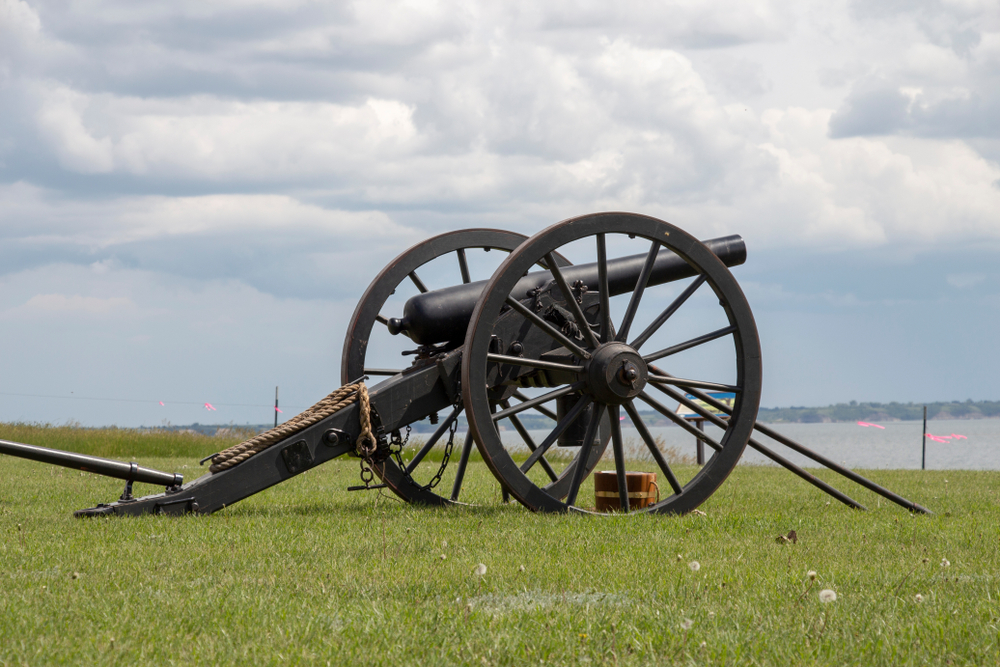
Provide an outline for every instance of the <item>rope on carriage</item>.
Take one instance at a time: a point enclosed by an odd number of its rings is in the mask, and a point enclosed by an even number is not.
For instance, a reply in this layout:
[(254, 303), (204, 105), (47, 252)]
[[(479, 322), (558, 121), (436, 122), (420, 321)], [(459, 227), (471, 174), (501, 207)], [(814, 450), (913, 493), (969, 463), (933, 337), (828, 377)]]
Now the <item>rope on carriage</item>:
[(342, 386), (314, 405), (280, 425), (211, 456), (210, 473), (217, 473), (237, 465), (278, 442), (310, 426), (357, 401), (360, 403), (359, 417), (361, 428), (361, 432), (355, 444), (357, 453), (362, 457), (371, 456), (374, 452), (377, 442), (371, 429), (370, 406), (367, 388), (363, 382)]

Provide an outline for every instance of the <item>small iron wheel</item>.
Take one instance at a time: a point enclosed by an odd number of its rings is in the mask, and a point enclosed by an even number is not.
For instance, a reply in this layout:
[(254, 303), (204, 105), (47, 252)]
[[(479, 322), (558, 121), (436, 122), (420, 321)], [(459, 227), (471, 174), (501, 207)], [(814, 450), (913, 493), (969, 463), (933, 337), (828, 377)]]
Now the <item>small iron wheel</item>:
[[(737, 463), (752, 432), (759, 403), (761, 380), (760, 346), (754, 319), (743, 293), (727, 267), (702, 243), (673, 225), (651, 217), (627, 213), (599, 213), (566, 220), (540, 232), (511, 253), (486, 285), (468, 327), (462, 369), (462, 392), (470, 428), (487, 466), (516, 499), (533, 511), (590, 511), (592, 504), (584, 501), (580, 490), (603, 438), (594, 436), (609, 427), (621, 509), (629, 511), (630, 495), (626, 485), (626, 455), (621, 421), (627, 414), (638, 435), (638, 449), (656, 463), (662, 497), (639, 511), (681, 514), (695, 509), (719, 487)], [(638, 411), (648, 406), (716, 450), (703, 465), (672, 465)], [(497, 422), (530, 406), (560, 404), (559, 420), (528, 454), (505, 445)], [(732, 393), (733, 413), (720, 436), (700, 431), (660, 401), (668, 400), (685, 407), (693, 402), (686, 389)], [(569, 434), (575, 455), (560, 474), (568, 486), (553, 494), (535, 465)], [(524, 403), (494, 412), (492, 406), (507, 386), (539, 379), (542, 393)], [(557, 250), (573, 261), (573, 267), (527, 274)], [(509, 340), (512, 335), (532, 342), (519, 357), (498, 353), (496, 341)], [(691, 277), (686, 286), (677, 279)]]

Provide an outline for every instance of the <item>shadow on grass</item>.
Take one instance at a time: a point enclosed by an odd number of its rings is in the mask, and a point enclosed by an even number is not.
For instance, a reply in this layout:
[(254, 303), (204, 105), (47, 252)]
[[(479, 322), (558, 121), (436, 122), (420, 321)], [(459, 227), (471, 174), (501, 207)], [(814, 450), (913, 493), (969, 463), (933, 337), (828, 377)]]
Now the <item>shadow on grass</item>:
[(367, 516), (388, 511), (394, 515), (421, 514), (479, 517), (494, 517), (528, 510), (515, 503), (504, 505), (464, 505), (432, 506), (406, 503), (393, 497), (388, 503), (381, 499), (377, 503), (338, 502), (334, 501), (288, 504), (233, 506), (222, 511), (230, 516), (253, 517), (257, 518), (264, 517), (297, 516), (316, 517), (336, 513), (342, 515)]

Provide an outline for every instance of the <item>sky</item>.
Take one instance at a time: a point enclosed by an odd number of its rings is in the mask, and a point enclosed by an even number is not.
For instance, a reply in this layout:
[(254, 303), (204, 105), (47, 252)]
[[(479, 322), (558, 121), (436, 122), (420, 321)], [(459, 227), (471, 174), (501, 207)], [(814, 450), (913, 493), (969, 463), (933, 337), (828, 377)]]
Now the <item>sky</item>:
[(570, 216), (621, 209), (660, 217), (703, 239), (737, 233), (747, 241), (748, 263), (734, 270), (757, 319), (764, 360), (763, 406), (820, 405), (844, 401), (998, 400), (1000, 393), (1000, 8), (994, 0), (919, 1), (437, 2), (156, 1), (0, 2), (0, 421), (132, 426), (171, 423), (267, 423), (276, 385), (289, 415), (338, 387), (344, 329), (366, 285), (389, 260), (420, 239), (459, 228), (497, 227), (530, 235)]

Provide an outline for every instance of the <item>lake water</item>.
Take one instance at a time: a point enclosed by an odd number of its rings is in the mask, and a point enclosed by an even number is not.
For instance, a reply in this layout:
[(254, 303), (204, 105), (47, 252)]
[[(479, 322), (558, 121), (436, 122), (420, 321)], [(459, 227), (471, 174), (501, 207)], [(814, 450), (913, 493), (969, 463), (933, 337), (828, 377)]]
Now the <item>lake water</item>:
[[(855, 423), (777, 424), (768, 426), (777, 432), (834, 461), (851, 468), (919, 469), (921, 465), (922, 421), (884, 422), (884, 429), (860, 426)], [(928, 423), (928, 433), (941, 436), (965, 435), (966, 439), (952, 438), (944, 443), (927, 440), (927, 469), (1000, 470), (1000, 419), (976, 420), (933, 420)], [(695, 437), (678, 427), (650, 428), (652, 435), (662, 438), (665, 448), (675, 448), (679, 453), (693, 457), (695, 453)], [(802, 467), (815, 467), (819, 465), (766, 437), (755, 433), (754, 439)], [(634, 429), (626, 427), (623, 432), (629, 457), (650, 460), (648, 452)], [(747, 446), (741, 464), (773, 464), (770, 460)], [(521, 442), (517, 433), (512, 430), (503, 432), (504, 441), (512, 445)], [(532, 436), (538, 443), (547, 435), (547, 431), (531, 431)], [(707, 433), (717, 439), (722, 432), (708, 425)], [(706, 457), (713, 451), (706, 447)]]

